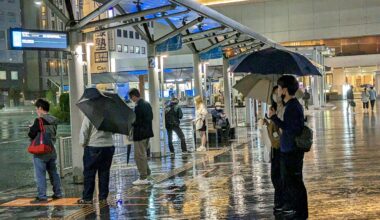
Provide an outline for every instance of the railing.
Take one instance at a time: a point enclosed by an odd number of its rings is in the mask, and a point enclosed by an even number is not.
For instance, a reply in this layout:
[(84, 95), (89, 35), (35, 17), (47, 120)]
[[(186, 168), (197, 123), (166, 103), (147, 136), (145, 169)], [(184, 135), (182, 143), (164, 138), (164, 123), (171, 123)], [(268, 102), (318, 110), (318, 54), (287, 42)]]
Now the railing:
[(59, 140), (59, 160), (60, 174), (61, 178), (70, 173), (72, 173), (73, 165), (72, 158), (72, 154), (71, 137), (60, 137)]

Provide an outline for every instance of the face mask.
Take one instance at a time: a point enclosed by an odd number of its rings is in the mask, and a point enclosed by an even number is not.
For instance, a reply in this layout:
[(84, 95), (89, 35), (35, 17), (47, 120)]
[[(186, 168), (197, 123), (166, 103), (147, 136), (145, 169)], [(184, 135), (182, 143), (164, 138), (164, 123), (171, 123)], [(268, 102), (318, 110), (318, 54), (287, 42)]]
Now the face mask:
[(278, 103), (278, 96), (275, 94), (273, 94), (272, 97), (273, 101), (277, 103)]

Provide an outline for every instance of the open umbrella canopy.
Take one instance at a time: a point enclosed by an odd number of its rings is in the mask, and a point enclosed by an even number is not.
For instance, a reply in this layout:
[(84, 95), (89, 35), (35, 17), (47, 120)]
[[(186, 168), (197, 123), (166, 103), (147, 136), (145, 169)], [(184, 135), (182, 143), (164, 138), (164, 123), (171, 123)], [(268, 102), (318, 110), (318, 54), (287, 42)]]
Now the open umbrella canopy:
[(129, 135), (129, 133), (136, 116), (132, 109), (128, 107), (126, 103), (116, 94), (112, 93), (101, 93), (98, 89), (94, 88), (86, 88), (83, 95), (77, 104), (78, 108), (86, 115), (94, 126), (99, 130)]
[(237, 82), (233, 87), (233, 88), (237, 90), (241, 93), (246, 97), (255, 99), (263, 102), (270, 103), (270, 97), (272, 92), (272, 88), (276, 85), (278, 77), (280, 76), (276, 75), (267, 75), (251, 74), (246, 76)]
[(270, 74), (285, 74), (302, 76), (311, 75), (321, 75), (317, 68), (305, 57), (297, 53), (289, 51), (273, 48), (269, 48), (252, 53), (241, 58), (237, 62), (231, 69), (232, 72), (241, 72), (263, 74), (265, 75)]

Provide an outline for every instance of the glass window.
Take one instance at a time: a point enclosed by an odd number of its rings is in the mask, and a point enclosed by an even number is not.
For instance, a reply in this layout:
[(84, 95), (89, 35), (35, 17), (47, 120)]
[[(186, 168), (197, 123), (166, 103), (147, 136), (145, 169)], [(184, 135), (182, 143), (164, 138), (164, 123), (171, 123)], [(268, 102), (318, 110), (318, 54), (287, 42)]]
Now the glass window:
[(140, 47), (139, 46), (135, 46), (135, 52), (136, 54), (140, 54)]
[(124, 52), (127, 53), (128, 53), (128, 45), (124, 45)]
[(18, 71), (11, 71), (11, 80), (18, 80)]
[(52, 28), (54, 31), (55, 27), (55, 21), (50, 22), (52, 23)]
[(6, 71), (0, 71), (0, 80), (6, 80)]
[(146, 53), (146, 48), (145, 47), (141, 47), (141, 53), (144, 54)]
[(130, 46), (129, 48), (129, 52), (132, 53), (134, 53), (134, 46)]
[(128, 38), (128, 31), (127, 30), (123, 30), (123, 36), (124, 38)]
[(121, 37), (122, 35), (121, 29), (117, 29), (117, 37)]
[(133, 31), (129, 31), (129, 38), (132, 39), (134, 38), (134, 32)]
[(118, 44), (117, 47), (117, 52), (122, 52), (122, 45)]
[(135, 39), (139, 39), (140, 37), (138, 32), (135, 32)]

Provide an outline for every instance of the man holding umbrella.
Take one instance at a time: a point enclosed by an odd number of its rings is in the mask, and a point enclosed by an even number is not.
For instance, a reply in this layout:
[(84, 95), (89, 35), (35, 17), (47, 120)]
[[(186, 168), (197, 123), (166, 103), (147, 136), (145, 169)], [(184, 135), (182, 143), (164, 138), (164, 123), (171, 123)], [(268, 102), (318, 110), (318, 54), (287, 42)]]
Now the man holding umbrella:
[(149, 139), (154, 136), (152, 127), (153, 113), (150, 104), (141, 98), (139, 90), (134, 88), (130, 90), (129, 95), (130, 99), (136, 104), (135, 109), (136, 119), (133, 125), (133, 130), (134, 152), (134, 156), (138, 170), (140, 175), (139, 179), (133, 182), (134, 185), (147, 185), (151, 183), (147, 179), (151, 172), (147, 161), (147, 157), (146, 153), (149, 145)]

